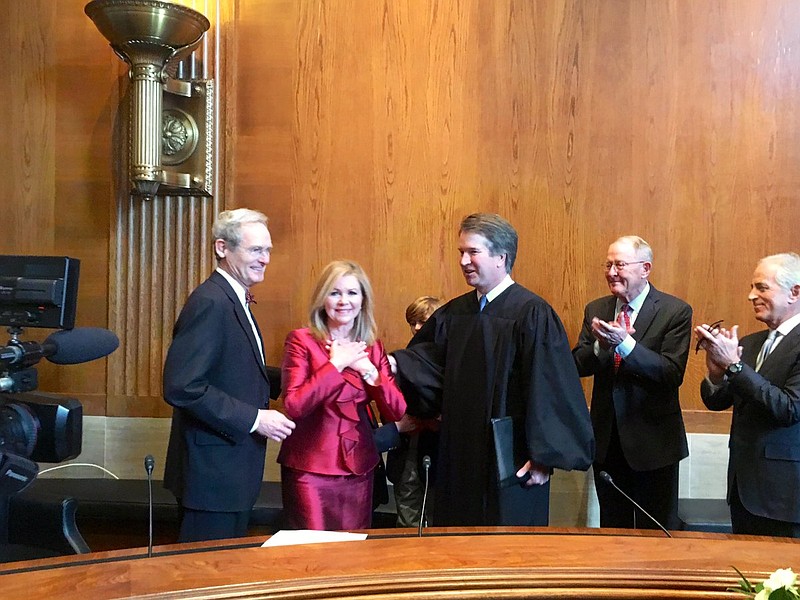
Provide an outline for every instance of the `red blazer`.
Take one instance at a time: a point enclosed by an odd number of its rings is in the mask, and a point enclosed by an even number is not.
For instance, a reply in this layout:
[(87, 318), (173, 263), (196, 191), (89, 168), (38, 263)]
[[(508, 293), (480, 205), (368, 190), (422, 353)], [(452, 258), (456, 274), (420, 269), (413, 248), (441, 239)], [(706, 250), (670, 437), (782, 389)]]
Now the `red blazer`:
[(386, 353), (380, 340), (367, 348), (370, 359), (380, 371), (380, 384), (374, 387), (366, 384), (355, 370), (346, 367), (341, 373), (329, 362), (329, 355), (323, 343), (314, 338), (307, 328), (291, 331), (286, 339), (282, 374), (285, 412), (296, 424), (296, 428), (282, 444), (277, 460), (282, 465), (298, 470), (320, 474), (335, 475), (366, 474), (376, 466), (379, 459), (371, 426), (365, 415), (365, 406), (371, 401), (375, 401), (382, 416), (393, 421), (400, 420), (406, 409), (406, 404), (392, 374)]

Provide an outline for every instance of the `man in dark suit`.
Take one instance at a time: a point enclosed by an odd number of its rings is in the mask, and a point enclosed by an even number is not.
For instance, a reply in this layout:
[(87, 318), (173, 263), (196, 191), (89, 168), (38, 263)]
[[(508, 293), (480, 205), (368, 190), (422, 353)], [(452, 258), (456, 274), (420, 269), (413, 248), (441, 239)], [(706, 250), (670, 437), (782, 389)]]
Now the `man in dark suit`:
[(218, 264), (216, 271), (190, 295), (174, 327), (173, 338), (164, 366), (163, 382), (164, 398), (174, 409), (165, 470), (165, 487), (174, 493), (183, 513), (179, 541), (183, 542), (240, 537), (246, 534), (250, 513), (259, 494), (263, 473), (267, 437), (280, 442), (291, 433), (294, 423), (278, 411), (268, 409), (270, 392), (260, 332), (248, 305), (252, 300), (249, 287), (262, 281), (272, 246), (266, 218), (262, 213), (244, 208), (220, 213), (213, 226), (214, 251)]
[(599, 476), (604, 471), (611, 475), (616, 483), (658, 521), (669, 528), (677, 528), (678, 462), (689, 454), (679, 400), (678, 390), (683, 380), (691, 337), (692, 308), (680, 299), (657, 290), (649, 282), (653, 258), (651, 247), (639, 236), (623, 236), (610, 245), (604, 267), (606, 280), (612, 295), (594, 300), (586, 306), (583, 325), (573, 356), (580, 376), (594, 376), (591, 406), (591, 415), (596, 441), (596, 457), (593, 466), (602, 527), (639, 528), (657, 528), (654, 524)]
[(800, 537), (800, 325), (800, 256), (792, 252), (765, 257), (759, 262), (754, 273), (748, 298), (752, 303), (756, 319), (767, 325), (769, 329), (738, 339), (738, 326), (717, 331), (704, 324), (694, 329), (701, 347), (705, 349), (708, 375), (701, 385), (701, 396), (707, 408), (717, 411), (733, 407), (733, 412), (729, 445), (728, 496), (734, 533), (757, 535)]

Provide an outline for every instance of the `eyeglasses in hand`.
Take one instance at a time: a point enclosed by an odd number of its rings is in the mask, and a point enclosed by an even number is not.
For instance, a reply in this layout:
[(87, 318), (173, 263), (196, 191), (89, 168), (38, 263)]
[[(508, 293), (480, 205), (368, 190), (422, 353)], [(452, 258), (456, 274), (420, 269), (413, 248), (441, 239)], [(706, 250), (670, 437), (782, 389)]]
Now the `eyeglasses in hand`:
[[(720, 327), (724, 320), (720, 319), (712, 323), (707, 327), (707, 331), (709, 331), (714, 337), (719, 333)], [(695, 351), (696, 355), (700, 350), (703, 339), (699, 339), (696, 345)]]

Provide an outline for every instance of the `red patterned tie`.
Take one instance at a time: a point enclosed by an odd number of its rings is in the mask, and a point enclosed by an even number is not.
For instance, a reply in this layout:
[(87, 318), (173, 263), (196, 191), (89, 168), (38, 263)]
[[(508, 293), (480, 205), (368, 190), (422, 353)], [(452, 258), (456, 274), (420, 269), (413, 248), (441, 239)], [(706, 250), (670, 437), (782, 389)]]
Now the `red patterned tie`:
[(248, 305), (251, 304), (255, 304), (257, 303), (252, 293), (248, 290), (247, 291), (246, 289), (245, 300)]
[[(624, 303), (621, 307), (617, 322), (621, 324), (624, 324), (626, 331), (630, 332), (631, 326), (629, 311), (629, 305)], [(614, 366), (614, 370), (616, 373), (619, 368), (622, 361), (621, 355), (615, 351), (613, 356)]]

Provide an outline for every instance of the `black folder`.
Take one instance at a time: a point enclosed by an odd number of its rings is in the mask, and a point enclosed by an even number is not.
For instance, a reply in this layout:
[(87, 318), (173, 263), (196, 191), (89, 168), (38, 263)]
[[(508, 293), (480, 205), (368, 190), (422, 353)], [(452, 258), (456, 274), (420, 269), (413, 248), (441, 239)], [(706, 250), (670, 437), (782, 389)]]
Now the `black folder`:
[(525, 419), (521, 416), (506, 416), (506, 417), (490, 419), (493, 433), (495, 463), (498, 487), (502, 489), (519, 484), (516, 473), (525, 463), (528, 459), (525, 428)]

